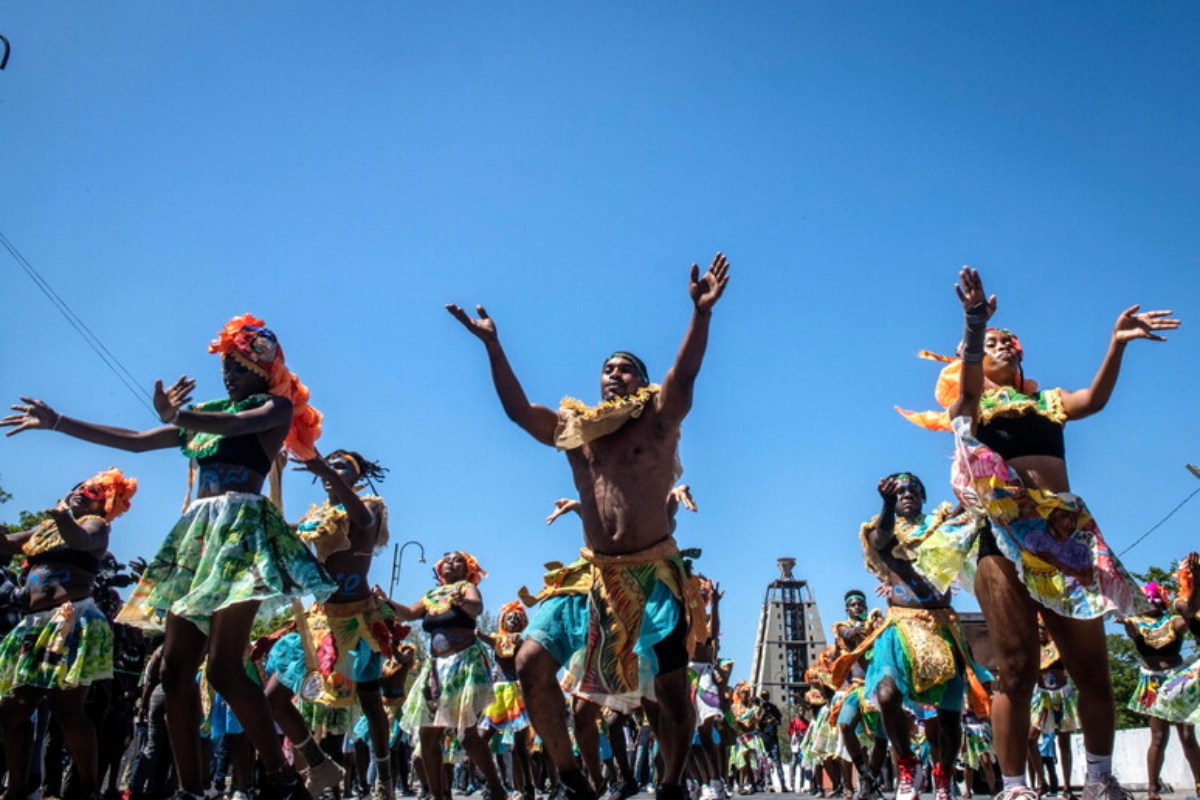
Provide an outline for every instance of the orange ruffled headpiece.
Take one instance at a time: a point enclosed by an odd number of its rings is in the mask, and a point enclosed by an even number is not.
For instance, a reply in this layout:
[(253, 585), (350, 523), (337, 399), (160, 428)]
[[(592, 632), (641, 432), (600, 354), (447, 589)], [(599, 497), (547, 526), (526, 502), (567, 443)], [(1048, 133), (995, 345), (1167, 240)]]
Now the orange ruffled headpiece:
[(522, 601), (518, 599), (506, 604), (499, 609), (499, 626), (502, 631), (508, 632), (505, 626), (505, 618), (510, 612), (518, 614), (527, 621), (528, 619), (526, 610)]
[(270, 394), (288, 399), (294, 405), (291, 427), (284, 443), (286, 448), (299, 458), (307, 460), (315, 457), (315, 443), (322, 431), (322, 414), (308, 403), (310, 392), (286, 366), (283, 350), (273, 332), (264, 326), (263, 321), (247, 313), (230, 320), (208, 346), (208, 352), (233, 357), (244, 366), (267, 380)]
[[(935, 388), (935, 399), (943, 410), (917, 412), (904, 409), (898, 406), (893, 407), (906, 419), (917, 426), (936, 431), (951, 431), (952, 427), (946, 410), (959, 398), (961, 391), (961, 375), (963, 362), (961, 358), (939, 354), (926, 350), (922, 350), (917, 353), (919, 358), (947, 363), (939, 375)], [(1023, 349), (1017, 336), (1007, 329), (989, 328), (988, 331), (1000, 331), (1009, 337), (1017, 354), (1023, 357)], [(1022, 378), (1022, 387), (1018, 387), (1022, 393), (1029, 394), (1036, 392), (1038, 387), (1037, 382), (1031, 379)]]
[(438, 560), (433, 566), (436, 579), (440, 586), (445, 583), (442, 573), (442, 567), (447, 558), (452, 555), (460, 555), (466, 563), (466, 580), (476, 585), (489, 574), (480, 567), (475, 557), (463, 551), (451, 551)]
[(136, 478), (126, 478), (119, 469), (113, 467), (83, 482), (79, 488), (89, 494), (98, 493), (104, 497), (104, 518), (109, 522), (128, 511), (131, 505), (131, 499), (137, 491), (138, 482)]

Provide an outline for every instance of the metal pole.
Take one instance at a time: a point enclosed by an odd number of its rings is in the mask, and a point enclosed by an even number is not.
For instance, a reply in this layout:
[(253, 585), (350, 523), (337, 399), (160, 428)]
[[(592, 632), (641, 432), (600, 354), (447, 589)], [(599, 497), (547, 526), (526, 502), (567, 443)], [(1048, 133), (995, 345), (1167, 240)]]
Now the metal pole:
[(418, 541), (414, 540), (410, 540), (402, 544), (398, 544), (394, 547), (392, 568), (388, 592), (389, 599), (391, 598), (399, 581), (401, 573), (403, 553), (406, 548), (415, 545), (420, 549), (419, 563), (426, 563), (424, 546)]

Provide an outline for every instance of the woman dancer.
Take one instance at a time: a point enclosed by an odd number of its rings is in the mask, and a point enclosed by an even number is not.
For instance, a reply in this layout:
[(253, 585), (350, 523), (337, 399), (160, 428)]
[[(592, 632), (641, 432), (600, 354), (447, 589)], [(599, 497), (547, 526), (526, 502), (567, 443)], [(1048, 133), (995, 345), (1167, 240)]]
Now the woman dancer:
[(27, 794), (26, 780), (33, 737), (32, 714), (44, 696), (62, 729), (65, 744), (73, 758), (85, 795), (95, 794), (99, 777), (96, 732), (83, 707), (90, 683), (113, 677), (113, 634), (107, 619), (92, 598), (101, 559), (107, 553), (111, 521), (128, 510), (138, 482), (113, 468), (78, 485), (48, 513), (49, 518), (28, 531), (12, 532), (0, 525), (0, 553), (26, 557), (25, 597), (27, 614), (0, 644), (0, 716), (9, 775), (4, 800), (22, 800)]
[(259, 795), (266, 800), (284, 800), (305, 795), (303, 785), (285, 759), (263, 691), (243, 670), (244, 651), (256, 615), (276, 612), (294, 596), (312, 593), (321, 601), (337, 588), (287, 525), (277, 507), (259, 492), (284, 446), (301, 458), (312, 458), (322, 416), (308, 405), (308, 391), (288, 369), (275, 334), (249, 314), (230, 320), (209, 346), (209, 352), (221, 355), (227, 398), (188, 406), (196, 382), (184, 375), (169, 388), (156, 381), (153, 404), (165, 426), (141, 432), (90, 423), (62, 415), (40, 400), (25, 398), (0, 424), (15, 428), (10, 434), (37, 429), (52, 430), (93, 443), (134, 452), (180, 447), (198, 466), (198, 499), (185, 509), (116, 621), (150, 629), (165, 628), (162, 682), (166, 696), (167, 720), (181, 791), (198, 799), (203, 789), (204, 775), (199, 734), (201, 703), (194, 675), (207, 655), (211, 685), (227, 700), (260, 756), (268, 779)]
[(400, 620), (422, 620), (422, 628), (430, 635), (429, 654), (401, 711), (401, 728), (419, 743), (426, 781), (434, 800), (450, 797), (450, 787), (444, 783), (442, 740), (447, 728), (452, 729), (487, 782), (485, 800), (503, 800), (504, 790), (486, 745), (476, 727), (483, 712), (494, 700), (487, 657), (482, 644), (476, 639), (475, 620), (483, 610), (483, 601), (477, 585), (486, 575), (473, 557), (459, 550), (447, 554), (433, 566), (439, 585), (410, 607), (391, 603)]
[(1113, 392), (1126, 346), (1136, 339), (1164, 341), (1158, 332), (1179, 327), (1168, 311), (1140, 312), (1136, 305), (1118, 315), (1103, 361), (1090, 386), (1079, 391), (1039, 390), (1025, 377), (1021, 344), (1011, 332), (987, 327), (997, 300), (986, 295), (978, 271), (964, 266), (956, 290), (966, 317), (961, 359), (943, 371), (938, 393), (949, 415), (908, 415), (917, 424), (954, 430), (957, 444), (952, 483), (965, 506), (989, 524), (954, 541), (932, 539), (918, 558), (918, 569), (947, 587), (959, 568), (966, 567), (964, 585), (971, 585), (969, 556), (978, 557), (973, 586), (991, 630), (1000, 668), (993, 706), (995, 745), (1004, 783), (1003, 800), (1032, 797), (1024, 775), (1031, 694), (1039, 673), (1036, 615), (1040, 605), (1050, 634), (1060, 645), (1065, 667), (1076, 684), (1088, 763), (1084, 800), (1127, 798), (1110, 771), (1115, 719), (1102, 617), (1113, 610), (1127, 615), (1145, 607), (1140, 591), (1112, 554), (1082, 500), (1070, 491), (1063, 442), (1063, 425), (1101, 411)]

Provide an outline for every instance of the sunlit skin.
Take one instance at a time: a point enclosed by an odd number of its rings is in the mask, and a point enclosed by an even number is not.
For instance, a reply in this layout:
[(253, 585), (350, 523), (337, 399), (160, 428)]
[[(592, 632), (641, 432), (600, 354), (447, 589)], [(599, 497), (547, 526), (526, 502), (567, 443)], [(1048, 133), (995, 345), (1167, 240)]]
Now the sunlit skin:
[[(0, 703), (0, 722), (3, 726), (3, 740), (9, 771), (9, 784), (3, 800), (24, 800), (27, 773), (33, 739), (32, 714), (44, 697), (63, 729), (65, 744), (79, 768), (82, 792), (94, 791), (98, 782), (98, 755), (95, 729), (84, 711), (84, 702), (89, 686), (66, 690), (46, 690), (22, 685)], [(85, 484), (79, 484), (46, 513), (53, 519), (64, 542), (72, 549), (101, 558), (108, 549), (110, 526), (103, 518), (105, 503), (102, 493)], [(26, 577), (25, 585), (30, 613), (55, 608), (69, 601), (79, 601), (91, 596), (95, 581), (94, 575), (72, 564), (51, 561), (33, 566)], [(0, 555), (21, 556), (23, 545), (33, 536), (33, 529), (16, 532), (0, 525)]]
[[(1038, 650), (1034, 636), (1038, 606), (1022, 583), (1013, 564), (1001, 556), (979, 558), (974, 589), (991, 631), (1000, 670), (994, 688), (992, 716), (995, 748), (1002, 773), (1008, 776), (1025, 775), (1027, 735), (1030, 729), (1030, 700), (1039, 669)], [(1101, 756), (1112, 754), (1115, 723), (1115, 707), (1107, 666), (1107, 650), (1102, 619), (1070, 619), (1041, 608), (1049, 632), (1059, 644), (1064, 666), (1079, 690), (1079, 706), (1086, 751)], [(1137, 304), (1122, 311), (1114, 324), (1105, 355), (1089, 387), (1060, 393), (1068, 421), (1080, 420), (1103, 409), (1113, 393), (1127, 345), (1134, 340), (1165, 341), (1161, 333), (1178, 328), (1181, 322), (1165, 310), (1142, 312)], [(977, 426), (980, 400), (986, 390), (1003, 386), (1021, 390), (1022, 362), (1009, 338), (991, 330), (985, 335), (983, 363), (963, 363), (959, 398), (947, 409), (951, 418), (966, 416)], [(1028, 488), (1063, 493), (1071, 490), (1065, 459), (1048, 455), (1024, 455), (1006, 460)], [(955, 290), (964, 312), (990, 319), (998, 308), (997, 297), (986, 293), (978, 270), (963, 266)]]
[[(168, 728), (181, 788), (196, 795), (203, 792), (205, 778), (199, 733), (202, 708), (194, 674), (207, 658), (209, 683), (226, 699), (256, 749), (271, 782), (290, 781), (296, 774), (284, 756), (264, 692), (242, 669), (242, 653), (258, 610), (259, 601), (246, 601), (216, 611), (210, 621), (210, 630), (221, 633), (210, 638), (189, 621), (168, 613), (161, 680), (166, 694)], [(25, 396), (12, 409), (18, 413), (0, 419), (0, 427), (10, 427), (9, 436), (31, 430), (54, 431), (92, 443), (129, 452), (178, 449), (180, 428), (228, 436), (254, 436), (270, 461), (276, 459), (291, 426), (293, 407), (288, 399), (271, 394), (262, 405), (236, 413), (188, 411), (197, 382), (185, 374), (168, 387), (161, 379), (155, 382), (152, 399), (162, 426), (140, 431), (92, 423), (63, 415), (41, 400)], [(217, 497), (229, 493), (260, 494), (267, 477), (239, 464), (207, 463), (197, 474), (197, 498)], [(222, 381), (230, 399), (236, 402), (269, 391), (266, 379), (229, 355), (222, 358)]]
[[(493, 797), (504, 797), (504, 789), (486, 744), (476, 727), (472, 726), (462, 733), (461, 742), (470, 757), (483, 774)], [(450, 656), (476, 644), (476, 632), (473, 626), (469, 628), (441, 628), (430, 638), (430, 655), (436, 658)], [(425, 726), (419, 730), (419, 753), (423, 764), (442, 764), (442, 743), (445, 727)], [(460, 551), (446, 553), (438, 567), (438, 575), (441, 585), (446, 586), (467, 580), (468, 563)], [(478, 587), (470, 583), (462, 583), (452, 597), (450, 602), (475, 620), (483, 612), (483, 599)], [(407, 606), (391, 601), (377, 587), (376, 595), (394, 609), (397, 618), (403, 621), (423, 620), (428, 614), (423, 599)], [(425, 769), (425, 780), (434, 798), (443, 797), (445, 775), (441, 769)]]
[[(729, 282), (729, 262), (720, 252), (702, 275), (697, 264), (691, 266), (687, 290), (693, 305), (693, 314), (674, 364), (661, 383), (661, 390), (645, 405), (641, 414), (613, 432), (566, 452), (578, 494), (585, 544), (597, 554), (618, 555), (640, 552), (667, 539), (674, 527), (664, 501), (675, 482), (674, 467), (681, 425), (692, 405), (694, 384), (703, 362), (713, 310)], [(555, 676), (561, 666), (539, 643), (527, 639), (518, 655), (518, 670), (532, 723), (544, 739), (545, 751), (560, 773), (574, 773), (578, 768), (566, 726), (562, 695)], [(558, 417), (553, 410), (529, 401), (501, 345), (495, 323), (480, 304), (475, 318), (453, 303), (446, 310), (485, 346), (495, 389), (507, 416), (542, 445), (554, 446)], [(669, 796), (682, 792), (681, 781), (696, 716), (691, 702), (685, 667), (655, 676), (655, 692), (666, 716), (676, 722), (660, 731), (660, 744), (664, 757), (663, 783)], [(612, 398), (636, 391), (644, 381), (627, 359), (610, 359), (604, 366), (601, 378), (601, 398)]]
[[(891, 556), (897, 541), (895, 526), (896, 516), (914, 525), (923, 521), (923, 499), (917, 481), (893, 477), (881, 479), (877, 487), (882, 503), (878, 524), (868, 533), (868, 545), (876, 551), (887, 567), (888, 605), (894, 607), (939, 609), (950, 607), (949, 593), (939, 593), (918, 573), (910, 562)], [(892, 676), (884, 676), (877, 689), (883, 725), (894, 752), (899, 759), (910, 759), (913, 755), (907, 715), (903, 705), (905, 698)], [(961, 712), (938, 709), (936, 730), (930, 738), (938, 762), (947, 774), (952, 774), (961, 741)], [(873, 772), (877, 772), (880, 763), (871, 764)]]
[[(308, 472), (320, 480), (330, 505), (341, 505), (345, 510), (349, 524), (349, 548), (328, 555), (323, 565), (339, 587), (324, 604), (332, 616), (349, 616), (336, 611), (339, 604), (356, 604), (373, 597), (368, 575), (379, 534), (380, 507), (376, 501), (363, 501), (354, 490), (361, 477), (353, 461), (336, 452), (324, 459), (318, 452), (313, 459), (302, 461), (294, 459), (295, 469)], [(307, 724), (293, 703), (294, 694), (273, 675), (264, 689), (275, 720), (294, 746), (299, 746), (312, 735)], [(367, 720), (370, 739), (375, 752), (386, 752), (388, 748), (389, 728), (379, 685), (355, 685), (356, 695)], [(380, 776), (381, 785), (391, 786), (391, 774), (385, 769)], [(327, 780), (341, 779), (337, 771), (327, 768)], [(238, 385), (239, 390), (252, 389)]]

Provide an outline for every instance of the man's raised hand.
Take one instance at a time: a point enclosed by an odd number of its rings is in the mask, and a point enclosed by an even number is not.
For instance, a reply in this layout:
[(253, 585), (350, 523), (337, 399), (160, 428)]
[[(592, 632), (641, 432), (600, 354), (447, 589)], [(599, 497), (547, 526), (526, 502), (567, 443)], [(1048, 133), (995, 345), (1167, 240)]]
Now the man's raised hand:
[(495, 342), (499, 339), (494, 321), (490, 318), (482, 305), (477, 305), (476, 308), (479, 318), (473, 318), (462, 308), (454, 304), (447, 304), (445, 309), (471, 333), (485, 343)]
[(698, 265), (694, 263), (691, 268), (689, 284), (689, 293), (697, 310), (702, 311), (709, 311), (721, 296), (729, 280), (729, 263), (723, 253), (718, 252), (704, 276), (700, 276)]
[(988, 297), (985, 292), (981, 278), (977, 270), (968, 266), (963, 266), (960, 271), (958, 284), (954, 287), (965, 313), (981, 305), (986, 311), (986, 318), (990, 319), (997, 307), (997, 300), (995, 295)]

